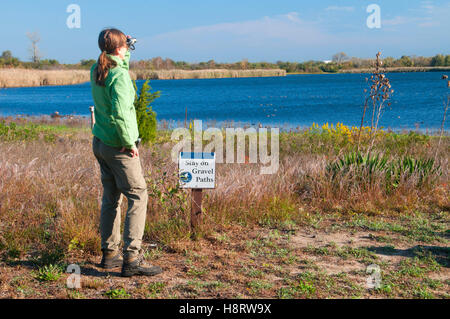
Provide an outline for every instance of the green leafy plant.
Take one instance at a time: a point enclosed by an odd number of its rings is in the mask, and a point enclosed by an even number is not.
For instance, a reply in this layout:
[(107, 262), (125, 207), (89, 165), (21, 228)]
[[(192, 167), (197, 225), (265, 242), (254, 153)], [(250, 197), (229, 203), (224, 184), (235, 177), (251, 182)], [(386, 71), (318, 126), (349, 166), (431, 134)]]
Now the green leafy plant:
[(167, 172), (163, 172), (161, 178), (156, 178), (148, 179), (147, 182), (149, 186), (149, 195), (157, 200), (160, 207), (164, 212), (171, 215), (182, 216), (183, 214), (188, 208), (187, 194), (183, 190), (180, 185), (177, 178), (178, 175), (175, 173), (169, 176)]
[(148, 289), (150, 293), (154, 296), (155, 296), (163, 292), (164, 288), (165, 288), (166, 284), (162, 282), (153, 282), (148, 285)]
[(28, 127), (19, 126), (13, 122), (7, 124), (4, 120), (0, 122), (0, 139), (5, 141), (26, 140), (33, 140), (38, 138), (39, 134), (38, 125), (32, 125)]
[(388, 159), (384, 155), (378, 154), (368, 154), (364, 155), (360, 152), (353, 151), (344, 155), (333, 162), (328, 164), (326, 168), (326, 172), (334, 179), (341, 175), (352, 174), (359, 179), (367, 177), (371, 178), (375, 172), (382, 172), (387, 168)]
[(39, 269), (35, 275), (36, 279), (40, 280), (41, 281), (54, 281), (58, 280), (61, 276), (62, 274), (62, 270), (60, 266), (51, 264), (47, 265), (40, 268)]
[(416, 187), (420, 187), (426, 184), (432, 184), (442, 173), (441, 167), (435, 163), (433, 158), (425, 158), (417, 159), (411, 156), (405, 156), (399, 159), (390, 159), (384, 155), (376, 153), (363, 154), (359, 151), (353, 151), (340, 157), (326, 166), (326, 176), (330, 178), (333, 183), (340, 183), (343, 178), (347, 178), (353, 185), (364, 187), (375, 182), (382, 183), (387, 191), (397, 188), (401, 183), (412, 179)]
[(56, 139), (55, 129), (51, 127), (36, 124), (32, 123), (24, 123), (26, 124), (12, 122), (8, 123), (3, 119), (0, 123), (0, 141), (27, 141), (36, 140), (42, 137), (45, 142), (53, 143)]
[(441, 167), (435, 164), (435, 160), (433, 158), (425, 159), (416, 159), (410, 156), (404, 156), (403, 158), (398, 160), (391, 163), (386, 171), (386, 177), (392, 187), (397, 187), (401, 181), (402, 178), (406, 179), (416, 175), (418, 178), (417, 186), (420, 186), (427, 182), (433, 182), (434, 178), (441, 175)]
[[(136, 116), (138, 125), (139, 133), (143, 143), (151, 142), (155, 140), (157, 132), (157, 128), (156, 113), (152, 109), (151, 104), (154, 100), (160, 96), (160, 91), (155, 92), (151, 92), (151, 87), (149, 84), (149, 80), (144, 82), (139, 95), (136, 93), (135, 101), (134, 104), (136, 112)], [(137, 93), (136, 82), (134, 82), (134, 86)]]
[(125, 299), (130, 297), (130, 293), (129, 295), (124, 288), (119, 288), (121, 289), (112, 289), (106, 292), (105, 291), (105, 296), (109, 297), (111, 299)]

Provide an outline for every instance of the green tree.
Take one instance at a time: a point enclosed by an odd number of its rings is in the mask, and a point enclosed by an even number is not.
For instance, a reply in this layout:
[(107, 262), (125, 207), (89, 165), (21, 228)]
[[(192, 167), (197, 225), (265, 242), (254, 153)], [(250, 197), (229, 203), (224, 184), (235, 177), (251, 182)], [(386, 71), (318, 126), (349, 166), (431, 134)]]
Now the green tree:
[(81, 67), (83, 68), (90, 69), (97, 61), (94, 59), (90, 59), (88, 60), (82, 59), (80, 62)]
[(402, 56), (399, 61), (401, 65), (402, 66), (406, 67), (410, 67), (413, 66), (413, 63), (410, 57), (408, 56)]
[(450, 55), (446, 55), (445, 62), (445, 66), (450, 66)]
[(133, 83), (136, 91), (136, 95), (134, 105), (135, 107), (139, 133), (143, 143), (148, 143), (153, 141), (156, 137), (157, 130), (157, 126), (156, 113), (152, 109), (151, 104), (156, 98), (160, 97), (160, 91), (155, 92), (151, 92), (151, 87), (148, 79), (143, 85), (141, 89), (140, 94), (138, 96), (136, 83), (134, 80)]
[(19, 65), (20, 63), (19, 59), (18, 58), (14, 58), (11, 52), (12, 51), (7, 50), (5, 52), (4, 50), (2, 54), (0, 57), (0, 66), (13, 66), (15, 67)]
[(20, 65), (21, 64), (20, 60), (12, 55), (11, 51), (7, 50), (5, 52), (4, 50), (2, 54), (0, 57), (0, 66), (11, 66), (16, 67)]
[(329, 64), (324, 63), (319, 66), (319, 67), (323, 72), (334, 73), (338, 72), (340, 68), (336, 63), (327, 63)]
[(13, 56), (12, 55), (11, 51), (7, 50), (3, 52), (1, 58), (7, 62), (11, 60)]
[(383, 60), (383, 66), (386, 67), (392, 67), (394, 64), (395, 59), (392, 57), (388, 57), (384, 59)]
[(188, 69), (190, 68), (189, 63), (188, 63), (184, 61), (177, 61), (179, 62), (175, 62), (175, 67), (178, 69)]
[(40, 66), (51, 65), (49, 66), (54, 66), (59, 65), (59, 62), (57, 60), (53, 59), (46, 59), (44, 60), (40, 60), (39, 62)]
[(445, 57), (441, 54), (435, 55), (432, 59), (431, 65), (434, 66), (445, 66)]

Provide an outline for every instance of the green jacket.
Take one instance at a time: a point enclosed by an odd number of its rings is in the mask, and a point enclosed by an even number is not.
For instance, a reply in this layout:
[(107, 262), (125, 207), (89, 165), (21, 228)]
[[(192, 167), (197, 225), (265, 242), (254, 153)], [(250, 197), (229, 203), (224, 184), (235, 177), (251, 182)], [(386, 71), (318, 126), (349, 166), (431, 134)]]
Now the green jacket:
[(94, 107), (95, 124), (91, 132), (104, 143), (110, 146), (117, 147), (123, 147), (130, 149), (134, 146), (139, 136), (135, 107), (134, 108), (135, 90), (129, 74), (129, 67), (130, 53), (128, 50), (124, 60), (112, 55), (107, 55), (117, 63), (117, 66), (109, 70), (109, 73), (105, 81), (105, 87), (99, 86), (95, 83), (94, 70), (97, 65), (97, 63), (92, 66), (91, 71), (91, 87), (95, 108)]

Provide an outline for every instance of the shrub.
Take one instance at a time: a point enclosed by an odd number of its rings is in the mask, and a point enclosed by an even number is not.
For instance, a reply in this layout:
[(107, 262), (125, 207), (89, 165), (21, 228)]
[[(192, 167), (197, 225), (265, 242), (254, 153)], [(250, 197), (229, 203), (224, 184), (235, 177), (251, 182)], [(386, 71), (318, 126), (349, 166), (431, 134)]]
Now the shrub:
[(0, 141), (27, 141), (36, 140), (42, 137), (44, 141), (49, 142), (55, 142), (56, 136), (51, 129), (32, 123), (20, 124), (13, 122), (8, 123), (3, 119), (0, 123)]
[(441, 169), (439, 165), (435, 165), (435, 161), (433, 158), (427, 159), (416, 159), (410, 156), (404, 156), (404, 157), (393, 162), (386, 171), (387, 175), (387, 179), (394, 188), (401, 182), (402, 177), (406, 179), (410, 178), (415, 175), (418, 179), (416, 186), (420, 187), (425, 184), (434, 182), (435, 178), (441, 175)]
[(369, 185), (375, 182), (384, 183), (386, 190), (398, 187), (403, 181), (414, 180), (416, 187), (420, 187), (426, 184), (431, 184), (442, 174), (440, 166), (436, 164), (434, 159), (416, 159), (410, 156), (405, 156), (399, 159), (389, 159), (384, 155), (375, 153), (371, 153), (364, 155), (359, 151), (355, 152), (353, 151), (340, 157), (326, 166), (326, 173), (333, 183), (341, 183), (344, 177), (354, 185), (362, 187)]
[[(140, 92), (140, 95), (136, 94), (135, 102), (134, 105), (136, 110), (136, 114), (139, 131), (139, 134), (141, 138), (143, 143), (153, 142), (156, 137), (157, 125), (156, 117), (156, 113), (152, 109), (151, 104), (154, 100), (160, 96), (160, 91), (151, 93), (151, 88), (149, 84), (149, 79), (143, 85)], [(137, 87), (134, 81), (134, 86), (137, 92)]]
[(338, 174), (347, 173), (353, 168), (359, 173), (367, 172), (369, 176), (370, 175), (377, 171), (382, 171), (386, 167), (387, 159), (379, 154), (372, 154), (364, 155), (360, 152), (351, 152), (346, 154), (339, 158), (334, 162), (327, 165), (327, 172), (330, 173), (332, 178), (335, 178)]
[(18, 126), (16, 123), (12, 122), (8, 124), (3, 120), (0, 124), (0, 139), (4, 141), (25, 140), (30, 140), (37, 139), (39, 131), (37, 125), (31, 125), (30, 127), (26, 127)]

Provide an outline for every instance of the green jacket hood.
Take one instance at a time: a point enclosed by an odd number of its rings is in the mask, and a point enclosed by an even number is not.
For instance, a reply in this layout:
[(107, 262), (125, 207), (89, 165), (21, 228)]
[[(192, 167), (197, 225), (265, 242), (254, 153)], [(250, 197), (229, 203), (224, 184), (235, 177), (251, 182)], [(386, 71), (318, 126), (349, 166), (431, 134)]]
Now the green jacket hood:
[(127, 70), (129, 70), (130, 52), (128, 49), (126, 53), (124, 59), (122, 59), (119, 57), (114, 55), (108, 54), (106, 55), (110, 58), (117, 63), (117, 66), (123, 68)]

